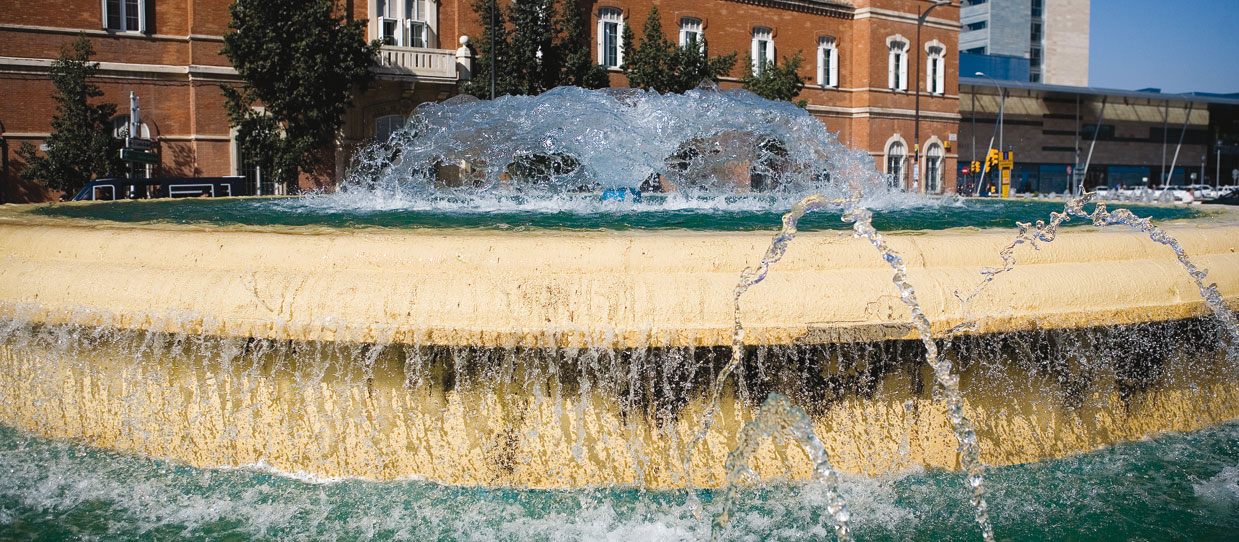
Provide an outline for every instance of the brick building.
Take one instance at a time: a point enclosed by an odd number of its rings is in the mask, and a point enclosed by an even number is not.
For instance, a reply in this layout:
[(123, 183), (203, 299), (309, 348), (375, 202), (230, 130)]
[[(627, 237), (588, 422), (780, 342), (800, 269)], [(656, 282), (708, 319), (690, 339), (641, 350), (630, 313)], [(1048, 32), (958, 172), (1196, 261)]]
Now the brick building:
[[(799, 97), (809, 101), (808, 109), (850, 146), (867, 149), (882, 170), (896, 176), (899, 186), (929, 192), (951, 191), (955, 185), (956, 135), (959, 119), (957, 45), (960, 28), (958, 6), (937, 6), (921, 27), (917, 44), (917, 15), (932, 4), (927, 0), (580, 0), (594, 33), (596, 59), (605, 65), (623, 62), (617, 38), (627, 24), (638, 34), (652, 3), (659, 5), (664, 29), (674, 41), (694, 32), (704, 36), (713, 55), (731, 52), (776, 58), (802, 51), (802, 74), (810, 82)], [(159, 176), (249, 175), (226, 118), (218, 84), (238, 82), (236, 73), (219, 53), (229, 17), (227, 0), (59, 0), (54, 3), (12, 0), (0, 14), (0, 152), (3, 176), (2, 201), (36, 201), (53, 197), (41, 187), (18, 178), (23, 165), (15, 152), (22, 142), (38, 143), (47, 136), (54, 107), (47, 71), (60, 48), (84, 33), (93, 43), (102, 72), (95, 82), (105, 92), (102, 100), (122, 105), (117, 112), (124, 116), (130, 91), (141, 99), (143, 132), (155, 141), (160, 160), (149, 173)], [(332, 182), (341, 175), (351, 148), (392, 131), (419, 103), (444, 99), (457, 93), (468, 49), (459, 47), (461, 38), (481, 35), (481, 26), (469, 0), (342, 0), (349, 17), (369, 19), (370, 37), (387, 41), (376, 63), (377, 83), (355, 95), (356, 106), (346, 116), (333, 176), (302, 179), (302, 188)], [(920, 88), (920, 142), (915, 141), (916, 92)], [(723, 87), (738, 87), (739, 64)], [(611, 74), (613, 86), (626, 83), (617, 68)], [(282, 192), (284, 187), (263, 186), (262, 194)], [(924, 160), (914, 161), (917, 148)]]

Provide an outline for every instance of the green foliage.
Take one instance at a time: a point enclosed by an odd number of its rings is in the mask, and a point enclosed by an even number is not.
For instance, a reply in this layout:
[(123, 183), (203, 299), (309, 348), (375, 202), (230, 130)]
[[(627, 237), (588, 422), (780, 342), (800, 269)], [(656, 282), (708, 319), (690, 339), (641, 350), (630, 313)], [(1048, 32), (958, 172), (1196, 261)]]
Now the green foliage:
[(705, 50), (705, 44), (691, 44), (681, 47), (672, 42), (663, 32), (657, 6), (652, 6), (644, 25), (641, 42), (636, 48), (632, 47), (632, 34), (626, 24), (624, 32), (625, 61), (623, 69), (629, 80), (630, 86), (650, 90), (681, 93), (695, 88), (704, 80), (718, 81), (720, 77), (730, 72), (736, 61), (736, 53), (709, 58)]
[[(365, 40), (365, 20), (345, 22), (334, 0), (238, 0), (230, 6), (231, 20), (221, 53), (228, 57), (245, 82), (240, 88), (221, 84), (226, 100), (226, 108), (231, 125), (237, 128), (239, 144), (249, 159), (263, 168), (264, 178), (287, 183), (295, 181), (299, 171), (310, 172), (322, 164), (325, 154), (333, 146), (345, 112), (352, 106), (352, 93), (357, 87), (367, 85), (374, 77), (370, 70), (379, 48), (379, 41), (367, 44)], [(264, 111), (253, 109), (260, 104)]]
[(562, 53), (562, 70), (558, 81), (559, 85), (572, 85), (584, 88), (594, 89), (608, 87), (610, 82), (605, 68), (594, 62), (589, 35), (580, 7), (575, 0), (563, 0), (563, 5), (560, 11), (560, 29), (562, 33), (558, 48)]
[(17, 151), (27, 166), (21, 173), (22, 178), (41, 181), (45, 187), (73, 194), (82, 188), (96, 176), (122, 173), (125, 164), (119, 159), (120, 141), (112, 137), (112, 120), (118, 106), (108, 103), (90, 105), (89, 99), (103, 96), (103, 91), (87, 81), (97, 73), (99, 65), (88, 60), (95, 53), (88, 40), (82, 35), (68, 48), (63, 48), (50, 69), (50, 77), (55, 88), (53, 99), (58, 103), (51, 122), (51, 133), (45, 142), (48, 148), (44, 156), (39, 156), (34, 146), (24, 142)]
[[(784, 56), (782, 66), (763, 59), (759, 75), (754, 75), (751, 70), (746, 70), (745, 76), (741, 80), (745, 88), (763, 97), (771, 100), (792, 101), (804, 87), (805, 80), (800, 75), (798, 71), (803, 62), (802, 53), (798, 51), (790, 57)], [(807, 103), (806, 99), (795, 102), (801, 107), (805, 107)], [(752, 66), (752, 60), (749, 56), (745, 66)]]
[(557, 32), (556, 25), (552, 20), (553, 10), (553, 0), (520, 0), (509, 5), (508, 9), (509, 19), (512, 25), (508, 67), (513, 72), (515, 87), (513, 94), (535, 95), (555, 87), (558, 83), (560, 66), (560, 57), (554, 47)]
[(495, 62), (495, 95), (536, 95), (560, 85), (575, 85), (587, 88), (601, 88), (610, 85), (606, 70), (593, 62), (590, 52), (589, 36), (579, 5), (573, 0), (563, 0), (561, 9), (555, 10), (556, 0), (515, 1), (495, 14), (496, 24), (491, 28), (491, 0), (474, 0), (472, 6), (483, 29), (482, 39), (477, 43), (478, 56), (474, 63), (474, 78), (462, 86), (462, 91), (481, 98), (490, 98), (491, 55)]

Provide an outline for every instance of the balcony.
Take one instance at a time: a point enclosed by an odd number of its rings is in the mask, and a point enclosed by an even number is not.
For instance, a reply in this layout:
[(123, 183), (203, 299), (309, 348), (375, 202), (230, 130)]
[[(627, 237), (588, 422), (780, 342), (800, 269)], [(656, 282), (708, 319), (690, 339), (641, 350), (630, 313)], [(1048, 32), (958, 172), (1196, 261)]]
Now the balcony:
[(448, 82), (458, 81), (456, 51), (452, 50), (384, 45), (380, 50), (374, 70), (380, 78), (397, 79), (409, 79), (421, 81)]

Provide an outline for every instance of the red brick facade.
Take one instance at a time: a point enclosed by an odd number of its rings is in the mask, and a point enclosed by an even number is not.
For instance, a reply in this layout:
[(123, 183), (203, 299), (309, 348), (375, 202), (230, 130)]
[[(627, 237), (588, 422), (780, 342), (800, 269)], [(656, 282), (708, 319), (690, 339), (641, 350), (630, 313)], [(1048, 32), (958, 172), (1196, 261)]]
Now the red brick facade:
[[(675, 41), (682, 17), (699, 18), (712, 55), (738, 51), (740, 60), (723, 87), (736, 87), (755, 27), (770, 28), (777, 57), (803, 52), (802, 74), (809, 83), (799, 97), (809, 101), (808, 108), (850, 147), (867, 149), (885, 171), (891, 141), (902, 141), (910, 158), (913, 146), (915, 89), (921, 84), (920, 148), (941, 142), (944, 151), (942, 190), (953, 190), (957, 148), (952, 140), (958, 126), (958, 7), (938, 6), (921, 29), (921, 43), (915, 45), (917, 13), (930, 3), (918, 0), (585, 0), (580, 2), (594, 33), (600, 8), (618, 8), (638, 36), (652, 3), (659, 5), (664, 31)], [(229, 0), (143, 0), (145, 29), (141, 32), (106, 31), (100, 0), (60, 0), (53, 3), (10, 0), (0, 14), (0, 142), (3, 161), (0, 201), (39, 201), (55, 196), (18, 176), (24, 166), (15, 152), (22, 141), (37, 144), (47, 135), (54, 106), (46, 70), (61, 48), (83, 33), (91, 40), (102, 69), (95, 83), (106, 93), (102, 100), (120, 105), (118, 113), (126, 114), (129, 91), (141, 98), (142, 114), (162, 160), (152, 173), (162, 176), (229, 175), (241, 172), (218, 85), (238, 80), (225, 58), (218, 54), (229, 17)], [(407, 115), (420, 102), (444, 99), (456, 92), (454, 77), (422, 73), (381, 73), (377, 84), (355, 96), (357, 106), (347, 115), (335, 177), (342, 173), (348, 149), (374, 135), (377, 120), (388, 115)], [(425, 0), (421, 7), (429, 18), (428, 52), (435, 49), (439, 59), (452, 59), (460, 37), (482, 35), (470, 0)], [(888, 90), (889, 40), (894, 35), (908, 43), (907, 91)], [(940, 95), (925, 92), (926, 43), (945, 43), (945, 87)], [(820, 37), (834, 38), (838, 59), (837, 85), (828, 89), (817, 85), (817, 45)], [(377, 37), (376, 0), (345, 0), (342, 4), (356, 18), (371, 19), (372, 38)], [(613, 71), (613, 85), (624, 85), (623, 75)], [(922, 69), (919, 81), (915, 74), (918, 58)], [(924, 191), (923, 168), (917, 188)], [(906, 175), (904, 184), (911, 187), (911, 175)]]

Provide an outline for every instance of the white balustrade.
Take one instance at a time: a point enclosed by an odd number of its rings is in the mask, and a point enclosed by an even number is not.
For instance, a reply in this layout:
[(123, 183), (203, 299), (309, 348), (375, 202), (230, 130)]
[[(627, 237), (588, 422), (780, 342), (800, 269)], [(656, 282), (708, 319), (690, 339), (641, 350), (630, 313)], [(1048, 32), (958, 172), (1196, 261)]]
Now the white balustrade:
[(376, 71), (381, 74), (409, 75), (418, 77), (456, 79), (457, 75), (456, 60), (456, 51), (452, 50), (393, 46), (383, 45), (380, 50)]

